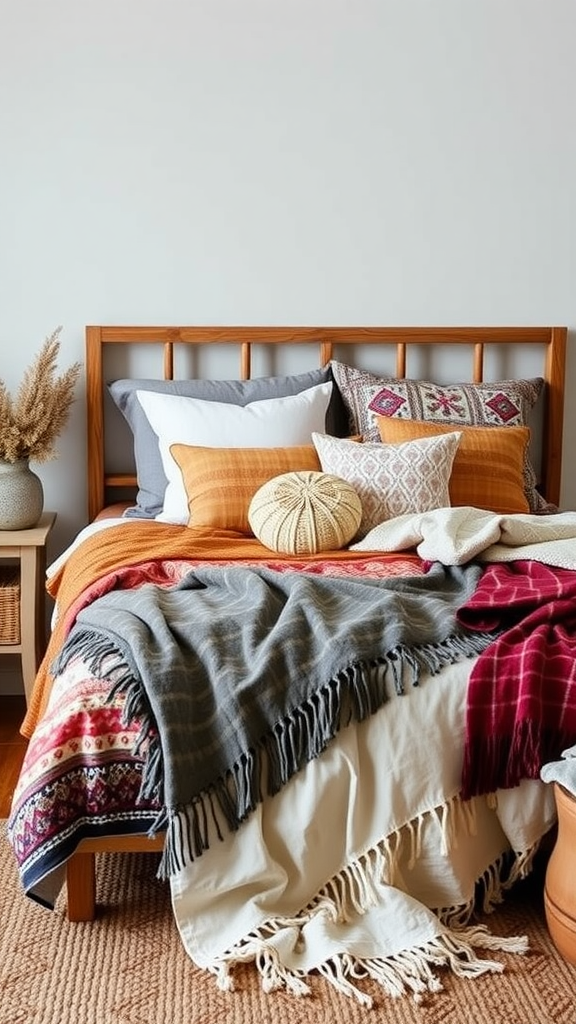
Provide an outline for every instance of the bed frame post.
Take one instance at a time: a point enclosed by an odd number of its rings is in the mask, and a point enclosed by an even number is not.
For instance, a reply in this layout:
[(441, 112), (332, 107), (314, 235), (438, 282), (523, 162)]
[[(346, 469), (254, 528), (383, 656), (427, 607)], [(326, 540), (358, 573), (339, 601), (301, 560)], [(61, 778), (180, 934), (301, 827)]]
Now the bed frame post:
[(95, 852), (77, 852), (68, 861), (66, 867), (67, 902), (67, 916), (71, 922), (93, 921), (96, 914), (96, 877)]
[(87, 326), (86, 331), (86, 392), (88, 435), (88, 516), (90, 523), (105, 505), (104, 465), (104, 397), (102, 332), (100, 326)]
[(67, 908), (68, 920), (75, 922), (92, 921), (96, 915), (96, 855), (140, 852), (159, 855), (164, 848), (165, 834), (161, 832), (151, 836), (144, 834), (81, 839), (73, 855), (66, 862)]
[(560, 501), (561, 481), (565, 380), (565, 370), (567, 335), (567, 327), (552, 327), (550, 342), (547, 348), (545, 373), (546, 381), (546, 389), (545, 400), (547, 404), (544, 417), (543, 448), (545, 455), (543, 462), (545, 474), (544, 491), (548, 500), (557, 505)]

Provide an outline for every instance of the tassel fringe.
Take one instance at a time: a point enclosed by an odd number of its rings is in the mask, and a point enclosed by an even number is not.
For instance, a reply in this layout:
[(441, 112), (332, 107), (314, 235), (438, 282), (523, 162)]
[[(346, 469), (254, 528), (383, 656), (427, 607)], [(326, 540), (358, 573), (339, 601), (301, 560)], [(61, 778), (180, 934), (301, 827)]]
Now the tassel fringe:
[[(167, 827), (166, 848), (160, 867), (162, 877), (168, 877), (209, 849), (213, 836), (221, 838), (224, 830), (235, 831), (262, 800), (266, 775), (266, 793), (273, 797), (307, 763), (319, 756), (338, 733), (343, 723), (360, 722), (372, 715), (388, 701), (387, 683), (391, 680), (396, 696), (405, 694), (406, 688), (418, 686), (422, 672), (437, 674), (444, 666), (478, 654), (494, 639), (490, 634), (453, 635), (441, 642), (412, 647), (398, 646), (374, 662), (360, 661), (345, 668), (275, 726), (256, 747), (244, 751), (228, 771), (184, 806), (168, 807), (164, 798), (164, 774), (160, 741), (150, 704), (128, 647), (123, 650), (106, 632), (86, 628), (74, 631), (63, 646), (52, 668), (56, 675), (73, 659), (82, 658), (90, 672), (111, 680), (110, 701), (119, 693), (124, 694), (123, 722), (129, 724), (136, 719), (140, 726), (134, 752), (145, 756), (140, 799), (155, 800), (163, 808), (150, 831), (152, 835)], [(441, 823), (444, 851), (449, 849), (449, 818)]]
[[(488, 869), (477, 883), (478, 894), (465, 905), (436, 910), (440, 930), (437, 937), (417, 948), (404, 950), (388, 957), (359, 958), (346, 953), (330, 957), (316, 968), (316, 973), (344, 995), (354, 999), (367, 1008), (372, 1007), (372, 999), (358, 984), (370, 977), (387, 995), (396, 998), (410, 994), (418, 1004), (425, 994), (439, 991), (443, 987), (436, 971), (445, 967), (461, 978), (473, 978), (488, 972), (501, 972), (505, 967), (500, 961), (478, 955), (478, 950), (523, 954), (529, 950), (526, 936), (503, 937), (492, 935), (485, 925), (468, 924), (479, 903), (485, 912), (501, 902), (503, 892), (528, 871), (537, 848), (536, 844), (530, 850), (515, 856), (511, 866), (509, 857), (503, 856)], [(241, 941), (209, 967), (222, 991), (232, 991), (234, 987), (232, 970), (235, 963), (254, 961), (265, 992), (283, 988), (298, 996), (309, 994), (310, 988), (303, 975), (286, 967), (274, 945), (274, 937), (286, 929), (298, 931), (320, 914), (335, 922), (347, 923), (378, 905), (378, 890), (384, 884), (393, 885), (401, 853), (413, 866), (421, 852), (423, 827), (428, 820), (434, 820), (441, 831), (447, 853), (456, 832), (457, 821), (473, 836), (476, 832), (476, 818), (473, 806), (455, 796), (443, 806), (427, 812), (389, 836), (331, 878), (312, 903), (295, 918), (271, 920)]]
[[(527, 953), (528, 945), (525, 937), (504, 938), (490, 935), (484, 927), (478, 926), (458, 931), (445, 931), (421, 947), (402, 951), (389, 957), (377, 958), (359, 958), (345, 952), (331, 957), (316, 967), (315, 972), (344, 996), (355, 999), (360, 1005), (368, 1009), (373, 1008), (373, 999), (358, 983), (369, 978), (375, 981), (388, 996), (395, 998), (411, 995), (416, 1003), (420, 1003), (426, 993), (435, 993), (442, 990), (442, 983), (436, 972), (445, 967), (460, 978), (475, 978), (486, 973), (499, 973), (505, 969), (501, 961), (479, 956), (475, 949), (522, 954)], [(253, 962), (260, 976), (263, 990), (266, 994), (282, 988), (298, 997), (309, 995), (311, 990), (303, 975), (286, 967), (281, 961), (278, 951), (263, 938), (252, 937), (237, 946), (219, 961), (208, 968), (215, 976), (220, 991), (230, 992), (234, 990), (233, 965), (242, 962)]]

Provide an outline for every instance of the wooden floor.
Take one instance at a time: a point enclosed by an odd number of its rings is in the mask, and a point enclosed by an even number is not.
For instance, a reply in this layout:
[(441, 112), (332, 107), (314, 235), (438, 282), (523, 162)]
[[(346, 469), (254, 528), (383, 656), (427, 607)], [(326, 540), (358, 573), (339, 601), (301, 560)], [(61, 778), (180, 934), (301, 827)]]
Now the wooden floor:
[(12, 796), (27, 745), (27, 741), (20, 735), (19, 728), (25, 713), (25, 702), (23, 697), (17, 696), (0, 696), (0, 818), (7, 818), (9, 814)]

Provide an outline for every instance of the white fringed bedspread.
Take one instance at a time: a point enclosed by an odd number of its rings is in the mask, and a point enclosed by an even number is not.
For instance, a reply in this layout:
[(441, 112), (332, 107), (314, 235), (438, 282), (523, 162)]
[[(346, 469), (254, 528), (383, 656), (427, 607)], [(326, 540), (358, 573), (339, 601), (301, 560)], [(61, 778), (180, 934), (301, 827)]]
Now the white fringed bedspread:
[(370, 975), (392, 996), (410, 992), (417, 998), (440, 987), (438, 968), (444, 965), (465, 976), (502, 968), (500, 961), (482, 951), (497, 949), (525, 950), (523, 938), (496, 939), (470, 922), (477, 886), (483, 888), (486, 908), (498, 902), (505, 887), (528, 870), (539, 841), (555, 820), (553, 796), (541, 782), (526, 782), (516, 789), (463, 803), (459, 798), (466, 684), (471, 661), (444, 668), (437, 676), (425, 677), (409, 697), (396, 697), (371, 719), (342, 731), (327, 750), (294, 778), (277, 796), (261, 805), (238, 832), (226, 836), (205, 855), (178, 873), (171, 881), (173, 909), (186, 950), (198, 965), (213, 972), (222, 988), (233, 987), (233, 964), (248, 960), (255, 963), (266, 991), (283, 986), (298, 994), (306, 993), (309, 972), (316, 971), (345, 993), (371, 1005), (361, 981)]

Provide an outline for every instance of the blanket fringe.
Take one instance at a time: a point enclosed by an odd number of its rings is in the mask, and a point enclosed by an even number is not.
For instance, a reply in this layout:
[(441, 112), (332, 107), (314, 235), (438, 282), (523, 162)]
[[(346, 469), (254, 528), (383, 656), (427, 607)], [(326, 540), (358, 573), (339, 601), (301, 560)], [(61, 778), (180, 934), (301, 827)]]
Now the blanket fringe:
[[(408, 652), (404, 649), (395, 651), (377, 664), (361, 662), (349, 667), (315, 694), (261, 740), (260, 746), (245, 752), (224, 778), (216, 779), (209, 789), (195, 797), (188, 805), (170, 810), (165, 855), (161, 865), (162, 877), (166, 877), (200, 856), (209, 848), (213, 831), (220, 838), (225, 830), (235, 831), (263, 798), (263, 789), (270, 796), (276, 795), (304, 764), (320, 755), (345, 723), (363, 721), (387, 702), (386, 686), (388, 673), (392, 672), (396, 696), (403, 696), (407, 682), (413, 686), (419, 685), (421, 671), (437, 672), (450, 661), (461, 659), (465, 651), (470, 657), (470, 640), (485, 646), (487, 638), (474, 636), (465, 638), (453, 637), (441, 644), (424, 647)], [(450, 807), (446, 805), (441, 811), (442, 853), (447, 854), (454, 836)], [(157, 764), (153, 758), (155, 744), (153, 739), (145, 779)], [(420, 830), (415, 827), (415, 857), (419, 856)], [(145, 780), (146, 791), (159, 783), (155, 777), (154, 782)], [(454, 797), (454, 807), (462, 803)]]
[(463, 762), (461, 796), (465, 799), (488, 792), (494, 792), (495, 788), (513, 788), (519, 785), (523, 779), (539, 779), (542, 765), (559, 757), (561, 751), (574, 743), (574, 733), (566, 729), (551, 730), (532, 720), (515, 720), (509, 734), (497, 735), (474, 735), (471, 730), (471, 715), (469, 709)]
[[(373, 997), (358, 984), (370, 977), (387, 995), (395, 999), (410, 994), (416, 1003), (420, 1003), (426, 993), (436, 993), (444, 988), (436, 970), (446, 968), (461, 978), (475, 978), (486, 973), (499, 973), (505, 969), (501, 961), (479, 956), (476, 949), (521, 954), (527, 953), (528, 946), (526, 937), (502, 937), (491, 935), (484, 926), (475, 926), (460, 931), (442, 932), (434, 939), (417, 948), (405, 950), (387, 957), (357, 957), (345, 952), (332, 956), (317, 966), (314, 972), (345, 996), (354, 999), (365, 1008), (373, 1008)], [(279, 951), (263, 937), (252, 936), (232, 949), (222, 958), (207, 969), (215, 975), (218, 987), (223, 991), (234, 991), (233, 965), (242, 962), (253, 962), (260, 976), (263, 991), (267, 993), (283, 988), (298, 997), (309, 995), (312, 989), (300, 972), (292, 970), (282, 963)]]
[[(340, 921), (349, 921), (354, 914), (362, 913), (378, 902), (377, 887), (382, 884), (396, 885), (401, 857), (406, 862), (409, 870), (413, 869), (421, 855), (424, 829), (429, 822), (435, 822), (440, 832), (440, 846), (444, 856), (448, 856), (457, 844), (456, 834), (463, 831), (472, 836), (477, 834), (476, 804), (472, 801), (464, 801), (456, 794), (441, 806), (422, 813), (383, 839), (375, 846), (361, 855), (331, 879), (317, 896), (319, 900), (327, 899), (334, 905)], [(503, 902), (505, 892), (530, 872), (541, 841), (537, 840), (528, 850), (504, 854), (489, 866), (477, 882), (476, 890), (468, 902), (453, 907), (435, 908), (435, 912), (446, 927), (460, 929), (467, 925), (477, 908), (481, 906), (483, 913), (490, 913)]]
[[(315, 968), (315, 972), (345, 996), (356, 999), (362, 1006), (371, 1007), (373, 1000), (358, 983), (371, 978), (390, 996), (396, 998), (409, 994), (419, 1003), (425, 994), (439, 991), (443, 987), (435, 970), (446, 967), (459, 977), (472, 978), (487, 972), (501, 972), (504, 968), (502, 962), (479, 956), (477, 950), (524, 954), (528, 949), (527, 936), (493, 936), (485, 925), (468, 924), (480, 900), (483, 912), (491, 911), (503, 899), (503, 891), (528, 872), (539, 844), (515, 855), (510, 866), (510, 857), (503, 855), (478, 879), (476, 895), (464, 905), (436, 910), (440, 931), (434, 939), (417, 948), (407, 949), (386, 957), (356, 957), (348, 953), (331, 956)], [(431, 819), (438, 824), (447, 853), (454, 839), (457, 824), (466, 828), (471, 836), (477, 832), (475, 807), (456, 795), (441, 806), (426, 812), (385, 838), (345, 867), (327, 883), (314, 900), (293, 919), (272, 919), (239, 942), (208, 967), (224, 992), (234, 990), (232, 970), (235, 963), (253, 961), (267, 993), (281, 987), (298, 996), (309, 994), (311, 988), (302, 974), (287, 967), (281, 959), (282, 933), (292, 930), (297, 933), (319, 914), (336, 922), (347, 923), (378, 905), (381, 885), (392, 885), (401, 855), (413, 867), (421, 851), (424, 824)]]
[(213, 837), (221, 838), (225, 830), (236, 830), (267, 794), (273, 797), (309, 761), (318, 757), (335, 737), (343, 725), (363, 721), (388, 702), (390, 682), (399, 697), (411, 686), (418, 687), (423, 671), (435, 676), (444, 666), (481, 653), (494, 638), (485, 633), (455, 634), (441, 641), (412, 647), (398, 645), (375, 660), (354, 662), (340, 671), (279, 722), (251, 748), (244, 751), (225, 773), (182, 806), (166, 806), (164, 771), (160, 740), (148, 698), (129, 649), (122, 650), (118, 639), (101, 631), (85, 627), (70, 634), (51, 669), (55, 673), (61, 672), (71, 659), (82, 658), (89, 671), (111, 680), (110, 701), (120, 693), (124, 696), (123, 720), (126, 725), (137, 719), (140, 724), (134, 752), (145, 755), (140, 800), (154, 800), (163, 808), (151, 830), (152, 834), (167, 827), (166, 846), (160, 869), (162, 877), (167, 877), (208, 850)]

